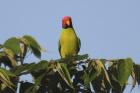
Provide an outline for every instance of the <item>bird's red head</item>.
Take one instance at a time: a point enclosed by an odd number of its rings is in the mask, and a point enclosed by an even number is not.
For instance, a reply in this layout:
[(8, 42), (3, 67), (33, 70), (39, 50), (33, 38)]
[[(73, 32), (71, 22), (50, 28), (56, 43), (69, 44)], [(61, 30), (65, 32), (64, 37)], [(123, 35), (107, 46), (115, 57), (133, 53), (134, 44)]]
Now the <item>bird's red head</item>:
[(67, 28), (72, 28), (72, 20), (70, 16), (65, 16), (64, 18), (63, 16), (62, 23), (62, 28), (66, 29)]

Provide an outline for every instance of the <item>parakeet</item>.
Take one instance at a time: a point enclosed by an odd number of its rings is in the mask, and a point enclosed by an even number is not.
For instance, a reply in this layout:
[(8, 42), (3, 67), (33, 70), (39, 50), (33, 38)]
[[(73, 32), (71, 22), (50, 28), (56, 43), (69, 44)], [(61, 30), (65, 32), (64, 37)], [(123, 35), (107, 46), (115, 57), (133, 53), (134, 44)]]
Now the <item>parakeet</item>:
[(76, 33), (73, 27), (72, 20), (70, 16), (65, 16), (64, 18), (63, 16), (62, 23), (62, 29), (58, 45), (59, 49), (59, 51), (61, 58), (65, 58), (69, 56), (76, 56), (78, 53), (80, 49), (81, 45), (81, 41), (80, 40), (76, 34)]

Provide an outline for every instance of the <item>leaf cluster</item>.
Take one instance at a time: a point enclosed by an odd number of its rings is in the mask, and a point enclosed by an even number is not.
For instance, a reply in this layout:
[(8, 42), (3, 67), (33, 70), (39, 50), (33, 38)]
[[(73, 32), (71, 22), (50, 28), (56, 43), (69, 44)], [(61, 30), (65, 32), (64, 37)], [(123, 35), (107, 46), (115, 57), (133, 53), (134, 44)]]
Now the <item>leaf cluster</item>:
[[(64, 59), (60, 59), (47, 61), (48, 60), (41, 60), (41, 58), (42, 48), (34, 38), (28, 35), (26, 35), (20, 38), (13, 37), (7, 40), (2, 44), (0, 46), (0, 93), (16, 93), (17, 90), (19, 90), (19, 93), (123, 93), (124, 90), (129, 83), (128, 79), (132, 76), (132, 80), (131, 86), (132, 84), (132, 91), (135, 86), (140, 84), (140, 66), (139, 64), (135, 64), (131, 58), (117, 59), (93, 59), (89, 58), (87, 54), (84, 55), (80, 55), (72, 57), (68, 57)], [(35, 55), (34, 56), (40, 59), (40, 61), (38, 62), (26, 63), (24, 61), (26, 57), (26, 56), (31, 53)], [(34, 82), (24, 81), (20, 80), (20, 76), (21, 77), (28, 74), (32, 75), (33, 81)]]

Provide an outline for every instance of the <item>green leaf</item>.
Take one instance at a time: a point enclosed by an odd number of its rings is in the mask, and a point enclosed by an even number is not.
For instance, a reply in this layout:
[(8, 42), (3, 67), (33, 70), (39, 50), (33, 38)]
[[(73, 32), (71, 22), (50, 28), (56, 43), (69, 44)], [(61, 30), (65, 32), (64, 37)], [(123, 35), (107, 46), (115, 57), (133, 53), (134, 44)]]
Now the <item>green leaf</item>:
[(26, 44), (24, 44), (21, 40), (20, 38), (20, 42), (22, 42), (21, 44), (21, 48), (20, 57), (21, 64), (23, 65), (24, 59), (26, 56), (28, 48)]
[(89, 73), (85, 73), (85, 80), (84, 80), (86, 88), (87, 87), (89, 87), (90, 82), (98, 78), (99, 76), (99, 75), (103, 74), (106, 79), (111, 86), (111, 84), (110, 79), (107, 72), (105, 67), (103, 63), (104, 63), (104, 60), (100, 59), (102, 60), (96, 60), (89, 63), (88, 65), (87, 72)]
[(44, 60), (40, 61), (40, 62), (36, 64), (35, 63), (20, 65), (22, 66), (17, 66), (14, 70), (13, 72), (17, 75), (19, 76), (25, 74), (29, 74), (30, 73), (32, 75), (36, 85), (40, 85), (40, 84), (42, 80), (42, 77), (43, 79), (46, 74), (47, 74), (48, 68), (48, 62), (45, 60)]
[(36, 40), (32, 37), (28, 35), (24, 35), (26, 36), (23, 36), (23, 38), (21, 38), (24, 43), (28, 46), (29, 46), (35, 56), (39, 58), (41, 57), (41, 47)]
[(11, 49), (4, 48), (2, 52), (0, 52), (0, 62), (4, 64), (4, 65), (9, 67), (12, 68), (17, 66), (17, 64), (16, 60), (15, 55)]
[(89, 63), (88, 66), (88, 67), (84, 75), (84, 79), (85, 77), (84, 82), (85, 87), (91, 87), (89, 85), (91, 81), (95, 80), (101, 73), (102, 71), (102, 69), (100, 65), (98, 65), (97, 61), (93, 61)]
[(91, 76), (93, 77), (89, 77), (89, 74), (86, 72), (83, 73), (85, 74), (81, 77), (82, 79), (83, 81), (84, 79), (84, 86), (86, 87), (90, 87), (90, 82), (94, 79), (96, 78), (93, 76), (97, 76), (95, 75)]
[[(13, 73), (14, 73), (19, 76), (25, 74), (26, 74), (30, 73), (28, 72), (27, 71), (32, 68), (35, 64), (36, 63), (32, 63), (30, 64), (25, 64), (18, 66), (14, 68)], [(25, 73), (25, 72), (26, 72), (27, 73)]]
[(71, 79), (70, 74), (65, 64), (63, 63), (57, 63), (56, 65), (56, 69), (61, 77), (69, 87), (73, 89), (73, 87)]
[(85, 55), (79, 55), (77, 56), (77, 60), (83, 60), (88, 58), (89, 57), (88, 54), (83, 54)]
[(10, 77), (15, 77), (16, 75), (10, 71), (3, 68), (0, 68), (2, 72), (4, 72)]
[(10, 80), (11, 75), (12, 76), (16, 76), (15, 75), (8, 71), (2, 68), (0, 68), (0, 80), (5, 87), (9, 87), (10, 89), (15, 90), (13, 89), (14, 85)]
[(13, 71), (16, 75), (29, 74), (27, 73), (38, 72), (41, 70), (48, 70), (48, 62), (45, 60), (43, 60), (41, 61), (37, 64), (33, 63), (28, 64), (24, 64), (16, 67)]
[(19, 93), (37, 93), (37, 91), (39, 87), (37, 87), (33, 84), (28, 82), (21, 82), (19, 90)]
[(44, 60), (42, 60), (37, 64), (36, 64), (29, 69), (29, 72), (33, 72), (31, 71), (36, 72), (37, 72), (41, 70), (48, 70), (48, 61)]
[(20, 44), (19, 39), (15, 38), (17, 37), (13, 37), (9, 39), (4, 43), (4, 47), (10, 49), (16, 54), (18, 54), (20, 51)]
[(0, 49), (3, 48), (3, 45), (0, 44)]
[[(33, 77), (34, 80), (36, 85), (40, 85), (42, 80), (46, 75), (48, 71), (48, 62), (44, 60), (40, 61), (38, 64), (34, 65), (31, 69), (30, 68), (28, 72), (30, 72)], [(44, 82), (45, 82), (45, 81), (44, 80)]]
[[(137, 75), (136, 74), (137, 72), (135, 68), (136, 64), (133, 64), (133, 69), (131, 74), (132, 78), (132, 84), (131, 91), (129, 92), (133, 92), (132, 91), (135, 87), (138, 81), (137, 80)], [(139, 71), (140, 71), (140, 70), (139, 69)], [(138, 72), (138, 74), (139, 74), (139, 73)], [(138, 85), (139, 85), (139, 84), (138, 83)]]
[(105, 63), (104, 59), (100, 59), (102, 60), (97, 60), (98, 65), (102, 68), (102, 71), (107, 81), (110, 85), (111, 86), (112, 86), (108, 73), (104, 65)]
[(39, 58), (41, 58), (41, 50), (31, 46), (32, 51), (35, 56)]
[(127, 83), (128, 79), (131, 74), (133, 66), (133, 62), (131, 58), (126, 58), (128, 59), (122, 59), (118, 60), (118, 65), (117, 63), (118, 71), (118, 80), (120, 84), (121, 87), (122, 85), (122, 87)]
[(62, 63), (60, 63), (62, 69), (65, 75), (65, 76), (69, 83), (71, 83), (71, 79), (70, 74), (67, 68), (66, 64)]
[(135, 64), (134, 67), (134, 72), (136, 80), (139, 86), (140, 84), (140, 64)]

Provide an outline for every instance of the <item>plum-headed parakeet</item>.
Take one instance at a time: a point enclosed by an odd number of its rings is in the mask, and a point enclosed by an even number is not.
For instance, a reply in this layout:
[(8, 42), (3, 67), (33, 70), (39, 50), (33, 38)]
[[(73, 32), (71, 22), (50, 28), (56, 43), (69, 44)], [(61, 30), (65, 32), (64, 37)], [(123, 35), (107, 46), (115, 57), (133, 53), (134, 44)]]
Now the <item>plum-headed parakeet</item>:
[(70, 56), (76, 56), (78, 53), (80, 49), (81, 45), (80, 39), (78, 38), (76, 34), (72, 24), (72, 20), (71, 17), (67, 16), (65, 16), (64, 18), (63, 16), (62, 23), (62, 30), (60, 38), (58, 48), (59, 46), (59, 51), (61, 58), (64, 58)]

